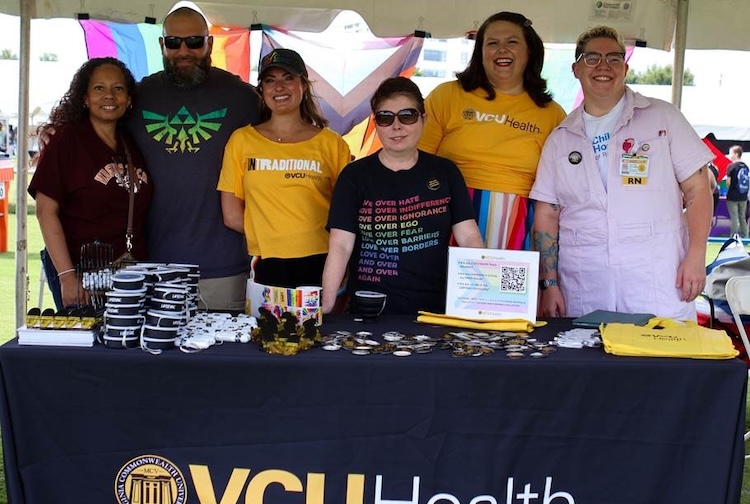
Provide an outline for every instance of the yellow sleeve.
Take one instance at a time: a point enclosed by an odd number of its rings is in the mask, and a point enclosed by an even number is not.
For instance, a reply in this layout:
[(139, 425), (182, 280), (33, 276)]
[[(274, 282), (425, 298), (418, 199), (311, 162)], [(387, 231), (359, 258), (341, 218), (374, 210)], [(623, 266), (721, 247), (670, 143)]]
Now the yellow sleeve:
[(339, 145), (338, 160), (339, 162), (336, 168), (336, 178), (338, 176), (345, 166), (347, 166), (353, 159), (350, 149), (348, 145), (343, 139), (344, 138), (339, 137)]
[(349, 146), (343, 138), (337, 134), (338, 143), (337, 148), (338, 149), (337, 153), (335, 166), (332, 166), (332, 188), (335, 187), (337, 179), (343, 169), (353, 160)]
[(429, 153), (436, 154), (445, 135), (445, 131), (450, 100), (450, 90), (449, 85), (456, 85), (452, 83), (446, 83), (439, 86), (432, 91), (425, 101), (426, 119), (425, 124), (419, 144), (419, 149)]
[(242, 159), (242, 151), (241, 146), (243, 142), (241, 139), (241, 130), (236, 130), (230, 137), (225, 147), (219, 179), (216, 190), (231, 193), (244, 202), (245, 198), (243, 181), (244, 175), (244, 167)]

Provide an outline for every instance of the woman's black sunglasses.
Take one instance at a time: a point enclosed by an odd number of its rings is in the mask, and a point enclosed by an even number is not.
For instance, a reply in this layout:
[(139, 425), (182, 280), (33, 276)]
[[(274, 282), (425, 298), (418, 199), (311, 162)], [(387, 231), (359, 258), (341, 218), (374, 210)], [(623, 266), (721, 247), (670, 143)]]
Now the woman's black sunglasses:
[(188, 49), (199, 49), (203, 47), (208, 36), (190, 36), (186, 37), (166, 36), (163, 39), (164, 45), (167, 49), (174, 50), (178, 50), (181, 46), (182, 42), (184, 41)]
[(416, 123), (421, 115), (418, 109), (412, 108), (407, 108), (394, 113), (391, 111), (379, 111), (374, 114), (375, 121), (378, 126), (384, 127), (392, 125), (395, 119), (398, 118), (399, 122), (404, 125), (411, 125)]

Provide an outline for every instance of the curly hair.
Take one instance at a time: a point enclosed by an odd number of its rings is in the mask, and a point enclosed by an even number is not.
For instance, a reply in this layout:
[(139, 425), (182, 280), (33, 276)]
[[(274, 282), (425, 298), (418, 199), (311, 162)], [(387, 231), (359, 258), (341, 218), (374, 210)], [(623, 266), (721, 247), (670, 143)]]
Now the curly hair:
[(547, 88), (547, 81), (541, 77), (544, 58), (544, 46), (542, 40), (532, 27), (532, 22), (521, 14), (510, 12), (499, 12), (491, 16), (484, 21), (477, 32), (474, 48), (470, 62), (465, 70), (457, 74), (458, 81), (463, 89), (468, 92), (480, 88), (487, 92), (487, 101), (495, 100), (496, 93), (485, 72), (482, 53), (486, 29), (493, 23), (500, 21), (510, 22), (521, 27), (528, 49), (528, 62), (524, 71), (523, 84), (525, 90), (538, 107), (543, 107), (552, 101), (552, 97)]
[[(325, 128), (328, 124), (328, 120), (324, 118), (321, 111), (317, 100), (313, 93), (311, 81), (303, 75), (299, 75), (303, 86), (303, 94), (300, 106), (300, 115), (304, 121), (318, 128)], [(266, 104), (264, 100), (260, 101), (260, 117), (259, 124), (268, 121), (271, 117), (272, 113)], [(257, 87), (258, 92), (262, 95), (262, 82), (260, 82)]]
[[(116, 58), (108, 57), (90, 59), (81, 66), (75, 74), (68, 90), (57, 105), (52, 109), (46, 125), (57, 126), (65, 124), (78, 124), (88, 118), (89, 111), (84, 102), (93, 73), (99, 67), (105, 65), (112, 65), (120, 69), (123, 75), (132, 106), (135, 106), (137, 94), (135, 78), (125, 64)], [(118, 122), (118, 127), (130, 114), (132, 107), (125, 112)]]

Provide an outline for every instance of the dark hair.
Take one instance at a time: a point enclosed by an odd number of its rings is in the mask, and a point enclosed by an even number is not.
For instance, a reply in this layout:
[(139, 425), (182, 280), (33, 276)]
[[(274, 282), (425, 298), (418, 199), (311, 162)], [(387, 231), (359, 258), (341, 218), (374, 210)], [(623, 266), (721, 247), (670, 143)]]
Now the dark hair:
[[(303, 93), (302, 100), (300, 104), (300, 114), (303, 121), (322, 129), (328, 125), (328, 120), (323, 117), (317, 100), (313, 94), (312, 85), (311, 81), (302, 74), (297, 77), (302, 81), (303, 89)], [(266, 105), (264, 100), (261, 98), (259, 115), (260, 117), (259, 123), (263, 123), (271, 118), (272, 112)], [(257, 86), (258, 91), (262, 96), (262, 81)]]
[(137, 94), (135, 78), (125, 64), (116, 58), (108, 57), (90, 59), (81, 66), (75, 74), (68, 90), (57, 105), (52, 110), (47, 121), (48, 125), (77, 124), (89, 117), (89, 110), (85, 106), (84, 99), (88, 91), (88, 87), (94, 72), (98, 67), (105, 65), (111, 65), (119, 68), (123, 75), (132, 106), (125, 113), (118, 121), (118, 125), (122, 124), (123, 120), (129, 116), (136, 103)]
[(395, 96), (403, 96), (413, 100), (421, 114), (425, 113), (424, 99), (418, 86), (408, 78), (399, 76), (394, 78), (389, 78), (383, 81), (374, 93), (370, 101), (372, 112), (375, 112), (377, 107), (384, 101)]
[(500, 21), (511, 22), (521, 27), (529, 51), (527, 64), (523, 77), (523, 87), (537, 106), (543, 107), (552, 101), (552, 96), (547, 90), (547, 82), (541, 76), (544, 59), (544, 46), (542, 40), (532, 27), (531, 21), (521, 14), (510, 12), (500, 12), (491, 16), (484, 21), (477, 32), (474, 49), (470, 62), (465, 70), (457, 74), (458, 82), (465, 91), (471, 91), (480, 88), (487, 92), (487, 101), (495, 100), (496, 93), (487, 76), (483, 64), (482, 52), (486, 29), (490, 24)]

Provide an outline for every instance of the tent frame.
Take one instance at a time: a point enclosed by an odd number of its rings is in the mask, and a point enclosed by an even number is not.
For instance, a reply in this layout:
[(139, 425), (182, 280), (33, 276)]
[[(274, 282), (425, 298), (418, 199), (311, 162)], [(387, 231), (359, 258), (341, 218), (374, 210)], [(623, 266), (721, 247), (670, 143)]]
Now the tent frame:
[[(29, 129), (29, 94), (31, 18), (35, 16), (36, 0), (18, 0), (20, 5), (21, 40), (20, 44), (19, 69), (18, 132), (17, 167), (25, 167), (29, 165), (28, 147)], [(16, 240), (15, 259), (16, 273), (15, 277), (16, 297), (16, 328), (25, 324), (25, 315), (27, 311), (28, 271), (27, 227), (27, 211), (26, 194), (28, 179), (28, 169), (18, 169), (16, 176)], [(679, 108), (681, 103), (688, 20), (689, 0), (676, 0), (676, 21), (673, 45), (675, 54), (673, 69), (672, 103)]]

